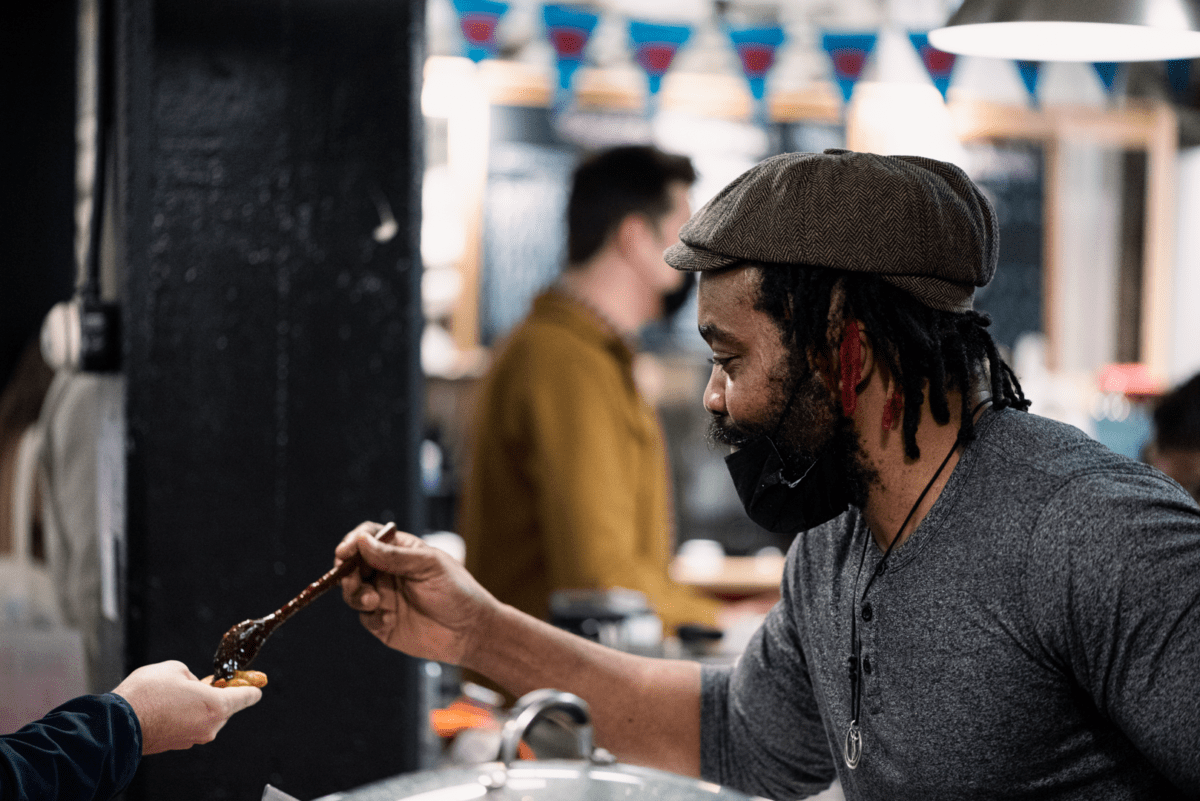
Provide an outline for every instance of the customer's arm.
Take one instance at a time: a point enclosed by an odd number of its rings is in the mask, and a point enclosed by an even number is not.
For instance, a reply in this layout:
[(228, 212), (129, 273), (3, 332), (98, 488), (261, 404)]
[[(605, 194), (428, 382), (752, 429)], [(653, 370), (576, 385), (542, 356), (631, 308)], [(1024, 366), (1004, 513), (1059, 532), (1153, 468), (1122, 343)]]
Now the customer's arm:
[(209, 742), (233, 714), (259, 701), (262, 692), (254, 687), (214, 688), (199, 681), (181, 662), (169, 661), (141, 667), (127, 676), (111, 694), (76, 697), (14, 733), (0, 737), (0, 801), (50, 801), (54, 799), (109, 799), (127, 787), (143, 755)]
[(82, 696), (65, 703), (14, 733), (0, 736), (0, 801), (50, 801), (61, 798), (112, 798), (129, 784), (141, 758), (141, 738), (136, 716), (125, 700), (110, 693), (98, 696)]

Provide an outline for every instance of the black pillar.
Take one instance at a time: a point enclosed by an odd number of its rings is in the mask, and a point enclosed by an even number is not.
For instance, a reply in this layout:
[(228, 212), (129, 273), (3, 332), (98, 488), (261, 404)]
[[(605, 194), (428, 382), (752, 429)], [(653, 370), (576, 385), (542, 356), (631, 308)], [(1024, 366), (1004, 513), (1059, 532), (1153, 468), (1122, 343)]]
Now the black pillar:
[[(417, 459), (421, 418), (419, 263), (418, 259), (420, 146), (418, 94), (423, 4), (398, 0), (118, 0), (118, 255), (124, 266), (123, 321), (128, 435), (128, 657), (131, 665), (178, 658), (205, 676), (221, 635), (236, 622), (272, 612), (331, 566), (335, 542), (361, 519), (394, 520), (404, 530), (422, 528)], [(213, 744), (145, 759), (129, 796), (141, 799), (256, 799), (267, 781), (304, 800), (417, 767), (421, 711), (417, 663), (386, 649), (363, 630), (335, 590), (289, 621), (270, 638), (253, 666), (271, 678), (261, 704), (235, 717)]]

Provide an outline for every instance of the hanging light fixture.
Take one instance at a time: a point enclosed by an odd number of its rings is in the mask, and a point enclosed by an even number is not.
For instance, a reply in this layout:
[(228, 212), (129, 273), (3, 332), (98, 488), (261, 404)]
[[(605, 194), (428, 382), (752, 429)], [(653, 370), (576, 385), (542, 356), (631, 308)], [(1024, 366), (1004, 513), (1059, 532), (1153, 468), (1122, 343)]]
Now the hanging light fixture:
[(1073, 61), (1104, 62), (1174, 60), (1200, 57), (1200, 0), (965, 0), (944, 27), (930, 32), (929, 41), (937, 49), (958, 54), (1031, 61)]

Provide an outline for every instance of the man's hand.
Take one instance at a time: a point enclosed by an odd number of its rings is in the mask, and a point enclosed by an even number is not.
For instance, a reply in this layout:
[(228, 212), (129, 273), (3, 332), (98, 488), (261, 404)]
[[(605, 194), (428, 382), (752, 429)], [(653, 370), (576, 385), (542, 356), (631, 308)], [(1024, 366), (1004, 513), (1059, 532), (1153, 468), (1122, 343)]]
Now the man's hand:
[(337, 564), (359, 552), (365, 566), (342, 580), (343, 597), (348, 605), (359, 612), (363, 625), (389, 647), (417, 657), (461, 665), (469, 657), (476, 633), (484, 630), (485, 621), (499, 606), (498, 602), (471, 577), (464, 567), (451, 557), (410, 534), (398, 533), (387, 542), (380, 542), (373, 535), (381, 526), (366, 521), (350, 532), (335, 549)]
[(141, 667), (129, 674), (112, 692), (124, 698), (133, 709), (141, 725), (144, 755), (189, 748), (193, 745), (210, 742), (233, 714), (258, 702), (263, 692), (255, 687), (215, 688), (203, 683), (180, 661), (168, 661)]
[(597, 741), (625, 760), (691, 775), (699, 775), (701, 664), (691, 661), (656, 659), (615, 651), (536, 619), (496, 600), (451, 556), (408, 534), (396, 533), (394, 541), (380, 542), (373, 537), (381, 526), (365, 522), (345, 537), (334, 553), (339, 563), (359, 552), (364, 566), (341, 581), (346, 604), (359, 611), (363, 625), (385, 644), (410, 655), (463, 666), (489, 677), (515, 697), (537, 688), (552, 687), (577, 694), (589, 701)]

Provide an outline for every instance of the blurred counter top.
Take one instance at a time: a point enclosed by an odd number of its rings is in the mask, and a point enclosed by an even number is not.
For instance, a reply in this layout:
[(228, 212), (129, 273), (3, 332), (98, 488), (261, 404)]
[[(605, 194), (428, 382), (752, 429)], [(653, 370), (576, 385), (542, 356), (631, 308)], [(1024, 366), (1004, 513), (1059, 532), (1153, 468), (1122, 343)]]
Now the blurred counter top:
[(786, 557), (778, 554), (765, 554), (741, 557), (722, 556), (718, 558), (690, 558), (686, 553), (673, 559), (670, 568), (671, 578), (678, 583), (693, 586), (725, 600), (735, 600), (768, 593), (778, 593)]

